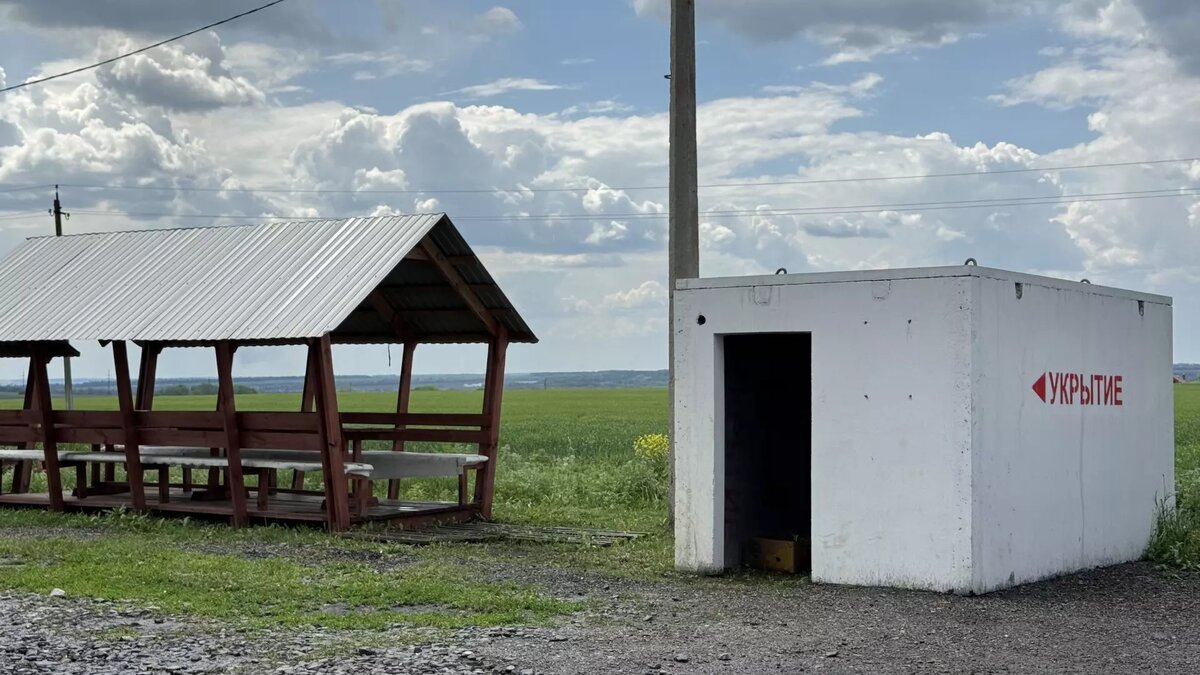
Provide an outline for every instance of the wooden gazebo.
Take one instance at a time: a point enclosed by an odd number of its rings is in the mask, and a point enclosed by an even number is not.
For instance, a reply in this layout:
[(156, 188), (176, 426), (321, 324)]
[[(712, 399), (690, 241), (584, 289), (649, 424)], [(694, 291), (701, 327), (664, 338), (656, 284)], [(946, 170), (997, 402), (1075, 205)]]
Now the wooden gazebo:
[[(13, 466), (7, 489), (0, 469), (0, 505), (41, 506), (55, 511), (114, 508), (227, 516), (235, 526), (257, 521), (318, 521), (339, 532), (358, 522), (386, 519), (453, 521), (491, 515), (506, 349), (510, 342), (536, 342), (536, 338), (445, 214), (434, 214), (246, 226), (138, 231), (30, 239), (0, 262), (0, 357), (29, 359), (29, 372), (23, 409), (0, 411), (0, 467)], [(463, 414), (415, 414), (408, 411), (414, 353), (420, 343), (487, 343), (488, 349), (482, 410)], [(235, 409), (233, 355), (241, 347), (307, 345), (307, 365), (301, 407), (295, 412), (246, 412)], [(331, 345), (339, 343), (403, 343), (396, 412), (343, 412), (338, 409)], [(71, 343), (91, 339), (112, 347), (119, 411), (55, 410), (46, 365), (52, 358), (77, 354)], [(203, 346), (214, 350), (219, 389), (216, 410), (154, 411), (155, 366), (162, 349)], [(456, 502), (420, 503), (401, 499), (400, 478), (457, 475), (460, 495)], [(406, 441), (467, 445), (472, 452), (405, 452)], [(136, 382), (131, 378), (126, 348), (131, 340), (142, 349)], [(39, 463), (45, 468), (47, 492), (31, 492), (32, 467)], [(305, 489), (305, 473), (323, 475), (321, 490)], [(61, 474), (73, 470), (76, 488), (65, 494)], [(387, 496), (373, 494), (375, 481), (388, 481)]]

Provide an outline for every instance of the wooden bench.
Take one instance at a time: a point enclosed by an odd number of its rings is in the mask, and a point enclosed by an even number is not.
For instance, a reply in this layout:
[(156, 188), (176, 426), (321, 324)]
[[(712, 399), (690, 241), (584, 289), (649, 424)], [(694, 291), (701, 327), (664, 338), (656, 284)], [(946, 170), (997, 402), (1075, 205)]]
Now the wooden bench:
[[(0, 449), (0, 461), (8, 462), (29, 461), (39, 461), (44, 460), (45, 456), (42, 450), (38, 449)], [(64, 454), (60, 451), (59, 456)]]
[[(257, 504), (262, 511), (267, 508), (270, 491), (268, 487), (271, 473), (282, 470), (310, 472), (321, 472), (324, 468), (315, 452), (243, 449), (241, 453), (241, 467), (256, 470), (258, 479)], [(165, 501), (169, 493), (167, 474), (170, 465), (191, 469), (221, 469), (229, 467), (227, 457), (212, 457), (210, 448), (188, 447), (153, 446), (138, 448), (143, 467), (157, 468), (160, 474), (159, 485), (160, 501)], [(344, 473), (365, 478), (371, 475), (373, 468), (370, 464), (359, 462), (344, 462)], [(124, 452), (111, 453), (77, 453), (96, 457), (85, 461), (123, 463)], [(59, 456), (65, 461), (73, 461), (72, 453)], [(289, 456), (270, 456), (266, 453), (287, 452)]]
[(5, 463), (13, 463), (13, 492), (22, 492), (20, 487), (21, 479), (22, 463), (40, 462), (44, 460), (45, 456), (42, 450), (29, 448), (25, 449), (17, 449), (8, 448), (0, 450), (0, 494), (3, 494), (3, 471)]
[[(159, 473), (158, 489), (160, 503), (169, 502), (169, 468), (173, 466), (196, 469), (223, 469), (228, 467), (228, 460), (223, 457), (213, 457), (209, 448), (156, 447), (140, 449), (143, 469), (156, 469)], [(258, 503), (260, 509), (266, 509), (269, 492), (266, 488), (270, 472), (284, 470), (319, 472), (324, 470), (320, 461), (312, 461), (314, 453), (301, 451), (258, 451), (248, 450), (243, 452), (241, 467), (256, 470), (259, 478)], [(58, 458), (60, 465), (81, 467), (85, 464), (124, 464), (127, 460), (122, 448), (118, 447), (112, 452), (81, 452), (59, 451)], [(16, 450), (0, 450), (0, 461), (41, 461), (46, 457), (41, 450), (20, 449)], [(344, 469), (346, 474), (367, 477), (371, 475), (372, 465), (360, 462), (345, 462)], [(81, 473), (76, 489), (80, 499), (87, 496), (87, 484)], [(295, 452), (291, 457), (267, 457), (260, 454), (265, 452)]]
[[(358, 451), (355, 460), (347, 463), (347, 467), (362, 465), (372, 467), (368, 474), (346, 469), (347, 475), (356, 475), (369, 481), (432, 477), (457, 477), (459, 504), (466, 505), (469, 501), (467, 491), (467, 470), (477, 470), (488, 462), (487, 456), (472, 454), (399, 452), (393, 451)], [(296, 471), (310, 471), (300, 465), (312, 462), (313, 451), (278, 449), (242, 449), (242, 466), (257, 468), (254, 463), (269, 462), (285, 462), (289, 464), (287, 468)], [(206, 448), (188, 447), (157, 447), (142, 447), (140, 453), (144, 464), (151, 464), (155, 456), (162, 454), (209, 458), (210, 450)]]
[[(465, 505), (467, 501), (467, 471), (478, 469), (488, 462), (487, 456), (472, 454), (400, 452), (392, 451), (358, 451), (356, 461), (346, 463), (348, 467), (362, 464), (372, 467), (369, 473), (354, 472), (348, 468), (346, 472), (372, 481), (430, 477), (457, 477), (459, 482), (459, 503)], [(279, 449), (242, 449), (242, 466), (252, 466), (249, 462), (285, 462), (298, 465), (310, 461), (314, 454), (310, 451)], [(206, 448), (162, 447), (141, 448), (140, 455), (144, 463), (152, 463), (153, 457), (159, 454), (170, 454), (203, 457), (209, 457), (210, 451)], [(297, 466), (288, 466), (292, 470), (309, 471)]]
[[(488, 461), (487, 456), (474, 454), (377, 451), (358, 451), (358, 461), (347, 461), (344, 465), (345, 474), (369, 481), (433, 477), (457, 477), (459, 504), (468, 504), (467, 471), (482, 468)], [(143, 468), (157, 470), (159, 474), (158, 485), (160, 503), (166, 503), (170, 498), (169, 467), (176, 466), (188, 469), (224, 469), (229, 465), (226, 458), (213, 456), (211, 448), (172, 446), (143, 446), (138, 449)], [(259, 509), (266, 509), (270, 491), (267, 487), (273, 472), (288, 470), (300, 472), (321, 472), (323, 468), (316, 451), (279, 449), (242, 449), (241, 454), (241, 467), (257, 471), (260, 488), (257, 492)], [(124, 464), (126, 460), (123, 446), (115, 445), (110, 452), (81, 452), (59, 451), (59, 465), (81, 467), (86, 464)], [(35, 449), (0, 450), (0, 461), (40, 461), (44, 459), (43, 451)], [(81, 470), (77, 482), (76, 493), (81, 499), (87, 496), (87, 483)]]

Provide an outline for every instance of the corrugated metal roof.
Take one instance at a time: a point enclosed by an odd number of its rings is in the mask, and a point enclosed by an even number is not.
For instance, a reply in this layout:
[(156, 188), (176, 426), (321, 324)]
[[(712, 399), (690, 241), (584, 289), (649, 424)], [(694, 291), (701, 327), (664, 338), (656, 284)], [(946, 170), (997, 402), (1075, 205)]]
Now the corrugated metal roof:
[[(0, 263), (0, 342), (63, 340), (134, 340), (147, 342), (208, 343), (223, 340), (276, 342), (347, 333), (348, 341), (396, 341), (387, 322), (376, 320), (367, 331), (338, 329), (390, 277), (415, 261), (403, 260), (429, 233), (437, 231), (437, 238), (466, 245), (444, 213), (257, 225), (120, 232), (29, 239)], [(498, 319), (508, 327), (512, 341), (537, 341), (506, 299), (493, 305)], [(463, 303), (451, 310), (463, 342), (484, 339), (482, 324)], [(471, 251), (443, 250), (444, 254), (461, 257), (455, 264), (485, 276), (484, 287), (496, 285)], [(435, 337), (440, 341), (454, 341), (454, 335)]]

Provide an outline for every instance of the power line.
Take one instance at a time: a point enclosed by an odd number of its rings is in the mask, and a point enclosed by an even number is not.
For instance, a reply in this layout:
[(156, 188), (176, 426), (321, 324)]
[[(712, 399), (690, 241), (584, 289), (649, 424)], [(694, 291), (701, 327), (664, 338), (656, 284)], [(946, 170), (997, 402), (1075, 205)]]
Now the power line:
[[(521, 186), (505, 188), (471, 189), (408, 189), (296, 188), (277, 186), (247, 187), (219, 187), (62, 183), (60, 187), (90, 190), (201, 192), (212, 193), (315, 194), (336, 194), (353, 195), (362, 194), (405, 195), (428, 194), (493, 194), (498, 192), (577, 193), (600, 189), (615, 191), (656, 191), (667, 190), (669, 186), (597, 186), (546, 188), (533, 188)], [(1178, 158), (1023, 168), (899, 175), (748, 182), (729, 182), (700, 184), (701, 189), (739, 188), (856, 183), (970, 177), (982, 177), (1041, 172), (1050, 172), (1200, 162), (1200, 157)], [(0, 191), (15, 191), (44, 189), (51, 186), (45, 184), (0, 186)]]
[(0, 220), (11, 220), (25, 218), (33, 216), (38, 216), (43, 214), (43, 211), (31, 211), (27, 212), (9, 213), (0, 214)]
[[(850, 205), (827, 205), (812, 207), (760, 208), (727, 210), (710, 210), (702, 212), (707, 216), (778, 215), (836, 214), (841, 212), (861, 213), (908, 209), (919, 210), (915, 207), (953, 205), (976, 205), (982, 207), (1016, 205), (1029, 201), (1044, 204), (1050, 201), (1065, 203), (1080, 201), (1097, 201), (1103, 198), (1128, 199), (1159, 197), (1172, 197), (1193, 195), (1200, 192), (1199, 188), (1182, 188), (1058, 195), (1047, 195), (1012, 197), (1002, 197), (962, 200), (941, 200), (921, 202), (900, 202)], [(597, 216), (574, 214), (570, 217), (593, 219), (606, 216), (617, 217), (661, 217), (660, 214), (604, 214)]]
[(132, 51), (89, 65), (34, 80), (27, 81), (0, 89), (0, 93), (6, 92), (64, 77), (97, 68), (114, 62), (155, 48), (183, 38), (221, 25), (263, 10), (281, 3), (286, 0), (275, 0), (266, 4), (230, 17)]
[(736, 184), (732, 183), (698, 186), (703, 188), (720, 187), (740, 187), (829, 184), (910, 180), (936, 178), (971, 177), (1039, 172), (1062, 171), (1103, 168), (1112, 168), (1147, 165), (1194, 162), (1200, 161), (1200, 157), (1164, 159), (1124, 162), (1117, 162), (1049, 167), (1033, 167), (1010, 169), (1001, 169), (985, 171), (972, 171), (882, 176), (853, 178), (814, 179), (791, 181), (774, 181)]
[[(1032, 196), (986, 199), (810, 207), (705, 211), (701, 215), (703, 219), (714, 219), (751, 216), (817, 216), (862, 214), (888, 212), (918, 212), (988, 208), (999, 208), (1118, 201), (1133, 201), (1200, 196), (1200, 188), (1173, 189), (1065, 195)], [(670, 216), (666, 213), (566, 214), (478, 215), (457, 216), (452, 219), (458, 222), (546, 222), (612, 220), (664, 220)], [(314, 220), (304, 216), (235, 216), (216, 214), (182, 214), (116, 211), (76, 210), (76, 214), (103, 217), (202, 219), (219, 220), (243, 220), (249, 222)], [(334, 219), (369, 216), (333, 216), (320, 219)]]

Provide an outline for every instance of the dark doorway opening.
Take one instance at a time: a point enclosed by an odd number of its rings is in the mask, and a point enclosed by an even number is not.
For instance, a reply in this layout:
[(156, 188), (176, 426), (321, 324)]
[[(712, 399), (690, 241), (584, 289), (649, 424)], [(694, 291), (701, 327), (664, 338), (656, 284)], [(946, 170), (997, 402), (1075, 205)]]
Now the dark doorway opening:
[(723, 337), (724, 372), (725, 556), (726, 567), (740, 567), (746, 560), (747, 549), (759, 538), (797, 542), (798, 569), (807, 570), (811, 519), (811, 333), (774, 333), (770, 334), (730, 335)]

